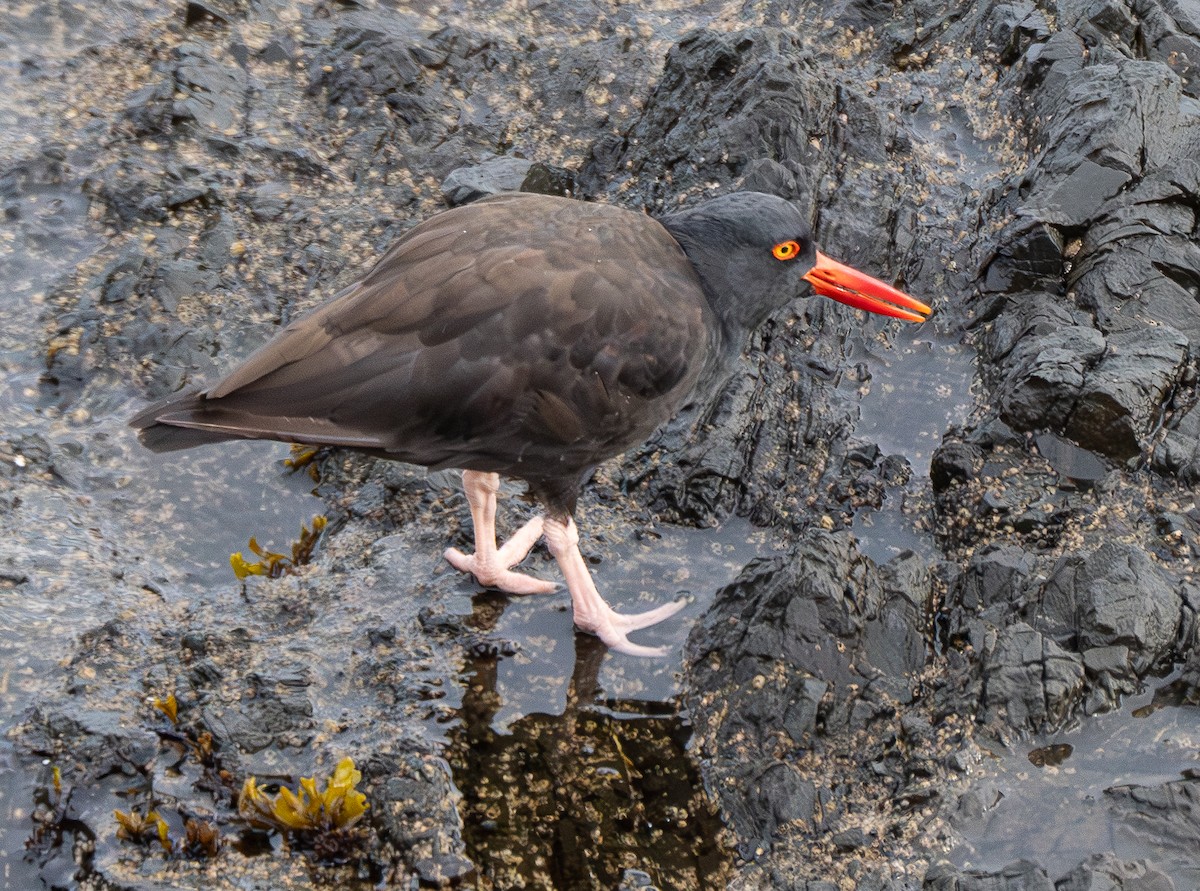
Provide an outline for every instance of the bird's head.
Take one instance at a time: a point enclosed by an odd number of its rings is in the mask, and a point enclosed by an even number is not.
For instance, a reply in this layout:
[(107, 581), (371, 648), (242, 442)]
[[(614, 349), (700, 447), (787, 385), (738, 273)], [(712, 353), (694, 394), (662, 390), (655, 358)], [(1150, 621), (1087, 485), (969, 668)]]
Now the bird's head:
[(754, 330), (775, 310), (809, 291), (865, 311), (916, 322), (925, 321), (932, 309), (894, 287), (829, 258), (816, 249), (807, 221), (793, 204), (776, 196), (755, 192), (738, 192), (721, 196), (663, 218), (661, 222), (682, 247), (699, 276), (713, 309), (732, 334)]

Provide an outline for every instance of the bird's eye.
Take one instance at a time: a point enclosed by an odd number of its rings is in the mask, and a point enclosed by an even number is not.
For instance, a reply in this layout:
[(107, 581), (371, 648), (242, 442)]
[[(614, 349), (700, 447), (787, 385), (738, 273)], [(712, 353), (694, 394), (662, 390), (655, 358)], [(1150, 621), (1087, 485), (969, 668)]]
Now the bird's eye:
[(783, 261), (794, 259), (800, 252), (800, 244), (794, 240), (788, 240), (776, 244), (772, 249), (773, 256), (777, 259)]

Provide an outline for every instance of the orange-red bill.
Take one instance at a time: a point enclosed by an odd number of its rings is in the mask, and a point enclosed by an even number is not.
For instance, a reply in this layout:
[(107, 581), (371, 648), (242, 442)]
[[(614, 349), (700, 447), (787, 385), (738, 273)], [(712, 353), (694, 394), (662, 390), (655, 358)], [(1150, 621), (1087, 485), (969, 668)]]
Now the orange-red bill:
[(814, 292), (855, 308), (883, 315), (914, 322), (924, 322), (933, 311), (930, 307), (907, 294), (883, 282), (835, 260), (818, 251), (815, 266), (804, 277), (813, 287)]

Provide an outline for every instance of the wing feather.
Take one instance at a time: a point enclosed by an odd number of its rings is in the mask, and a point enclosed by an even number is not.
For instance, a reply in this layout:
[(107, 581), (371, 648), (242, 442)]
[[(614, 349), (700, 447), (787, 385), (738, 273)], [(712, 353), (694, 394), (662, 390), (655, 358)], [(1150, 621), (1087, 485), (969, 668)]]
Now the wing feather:
[(414, 463), (496, 469), (527, 477), (578, 472), (644, 437), (672, 412), (697, 378), (708, 354), (712, 317), (693, 269), (667, 231), (647, 217), (611, 207), (530, 195), (507, 195), (446, 212), (415, 227), (392, 247), (363, 279), (309, 315), (295, 321), (208, 391), (143, 420), (221, 435), (279, 439), (381, 450)]

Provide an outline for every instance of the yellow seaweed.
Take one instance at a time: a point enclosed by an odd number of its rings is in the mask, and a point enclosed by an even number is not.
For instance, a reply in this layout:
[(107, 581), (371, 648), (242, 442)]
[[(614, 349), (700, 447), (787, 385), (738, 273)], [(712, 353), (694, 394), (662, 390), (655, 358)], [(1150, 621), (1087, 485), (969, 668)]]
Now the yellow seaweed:
[(118, 838), (139, 844), (156, 838), (166, 854), (172, 853), (173, 847), (169, 837), (169, 826), (154, 810), (149, 811), (143, 818), (135, 808), (127, 814), (119, 810), (114, 810), (114, 816), (119, 826), (117, 833)]
[(254, 536), (249, 539), (248, 546), (251, 552), (258, 557), (259, 561), (249, 562), (240, 551), (230, 555), (231, 566), (238, 580), (244, 580), (252, 575), (257, 575), (276, 578), (308, 563), (321, 533), (327, 525), (327, 518), (322, 515), (314, 515), (311, 529), (303, 523), (298, 540), (291, 545), (291, 558), (284, 554), (268, 551), (259, 544)]
[(163, 698), (156, 697), (151, 700), (151, 705), (168, 717), (173, 724), (178, 725), (178, 704), (174, 693), (170, 693), (167, 697)]
[(324, 790), (319, 788), (315, 777), (302, 777), (296, 791), (282, 786), (274, 796), (262, 790), (253, 777), (246, 778), (238, 800), (238, 810), (241, 817), (255, 826), (287, 832), (324, 832), (351, 827), (360, 820), (367, 808), (366, 796), (355, 788), (361, 777), (351, 758), (346, 757), (339, 762)]

